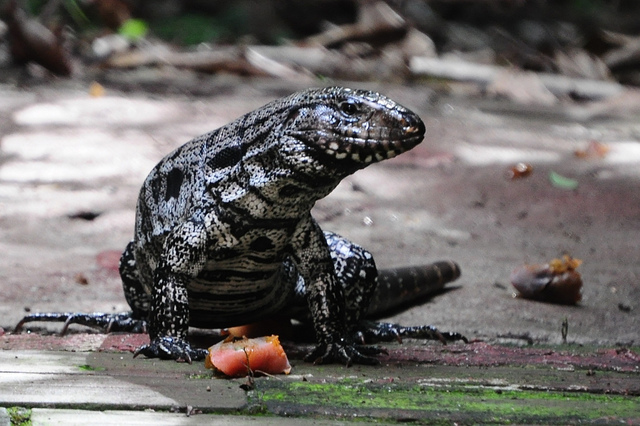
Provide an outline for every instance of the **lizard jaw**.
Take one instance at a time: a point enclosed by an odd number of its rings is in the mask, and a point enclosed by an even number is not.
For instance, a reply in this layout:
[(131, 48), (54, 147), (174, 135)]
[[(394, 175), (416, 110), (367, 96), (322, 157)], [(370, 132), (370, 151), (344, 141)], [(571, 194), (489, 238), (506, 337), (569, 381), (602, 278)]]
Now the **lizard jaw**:
[(367, 138), (350, 136), (323, 132), (310, 138), (308, 133), (302, 139), (313, 139), (312, 144), (325, 154), (338, 161), (346, 160), (365, 165), (392, 158), (415, 147), (423, 140), (425, 131), (424, 126), (421, 121), (416, 125), (407, 126), (400, 131), (384, 129), (378, 129), (376, 137), (369, 134)]

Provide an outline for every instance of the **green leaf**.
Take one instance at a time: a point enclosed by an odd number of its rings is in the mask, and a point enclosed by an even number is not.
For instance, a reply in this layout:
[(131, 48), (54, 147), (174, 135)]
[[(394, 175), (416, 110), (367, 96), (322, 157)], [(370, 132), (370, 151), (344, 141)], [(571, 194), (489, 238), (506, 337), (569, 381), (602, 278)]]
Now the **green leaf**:
[(142, 20), (136, 19), (129, 19), (123, 23), (120, 27), (118, 31), (119, 34), (133, 41), (137, 40), (145, 36), (148, 30), (148, 26), (146, 22)]
[(78, 368), (83, 371), (103, 371), (106, 369), (103, 367), (94, 367), (90, 365), (86, 364), (82, 365), (79, 365)]
[(577, 180), (566, 177), (559, 174), (553, 171), (549, 172), (549, 179), (551, 183), (554, 187), (560, 188), (562, 189), (573, 190), (577, 188), (579, 184)]

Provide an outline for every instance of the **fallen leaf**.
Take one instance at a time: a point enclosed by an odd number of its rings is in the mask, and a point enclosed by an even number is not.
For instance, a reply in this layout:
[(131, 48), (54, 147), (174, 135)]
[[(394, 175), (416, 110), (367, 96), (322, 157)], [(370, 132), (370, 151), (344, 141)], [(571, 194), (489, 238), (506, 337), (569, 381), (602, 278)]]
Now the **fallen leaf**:
[(569, 190), (573, 190), (577, 188), (579, 184), (577, 180), (563, 176), (553, 171), (549, 172), (549, 179), (552, 185), (557, 188)]
[(584, 149), (576, 150), (574, 153), (576, 157), (583, 159), (597, 159), (604, 158), (610, 150), (610, 147), (607, 145), (597, 141), (591, 141), (588, 146)]
[(530, 176), (533, 171), (533, 167), (527, 163), (520, 162), (518, 163), (507, 171), (507, 177), (512, 180), (523, 178)]
[(96, 82), (92, 82), (89, 88), (89, 95), (92, 97), (100, 97), (104, 96), (105, 92), (104, 86)]

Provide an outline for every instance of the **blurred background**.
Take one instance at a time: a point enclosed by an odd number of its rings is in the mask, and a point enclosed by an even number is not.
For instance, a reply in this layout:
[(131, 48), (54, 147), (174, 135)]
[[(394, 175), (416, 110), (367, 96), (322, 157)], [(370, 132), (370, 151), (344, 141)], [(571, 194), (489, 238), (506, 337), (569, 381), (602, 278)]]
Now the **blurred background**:
[[(201, 73), (234, 73), (242, 75), (267, 75), (285, 78), (317, 77), (356, 80), (384, 79), (397, 81), (429, 77), (486, 81), (488, 76), (458, 69), (466, 63), (501, 66), (571, 77), (620, 82), (632, 85), (640, 84), (640, 3), (632, 0), (420, 0), (393, 1), (355, 0), (267, 0), (263, 1), (137, 0), (5, 0), (1, 3), (0, 44), (0, 67), (6, 79), (11, 65), (25, 65), (31, 74), (37, 73), (36, 64), (56, 75), (103, 74), (109, 70), (169, 65)], [(411, 61), (416, 58), (437, 58), (440, 62)], [(592, 97), (594, 93), (569, 93), (570, 95)], [(450, 64), (457, 59), (457, 67)]]

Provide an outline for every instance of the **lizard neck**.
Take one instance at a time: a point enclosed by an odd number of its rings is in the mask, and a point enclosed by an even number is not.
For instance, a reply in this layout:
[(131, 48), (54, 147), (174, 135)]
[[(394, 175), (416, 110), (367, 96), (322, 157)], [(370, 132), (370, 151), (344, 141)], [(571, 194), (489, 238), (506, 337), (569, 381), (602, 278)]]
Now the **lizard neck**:
[(307, 215), (316, 202), (330, 193), (339, 183), (342, 178), (343, 173), (331, 170), (318, 164), (312, 174), (307, 170), (303, 171), (289, 168), (284, 165), (273, 167), (275, 163), (272, 156), (270, 165), (263, 164), (265, 156), (247, 157), (235, 167), (234, 172), (220, 188), (220, 199), (221, 205), (232, 206), (237, 209), (242, 209), (246, 215), (256, 219), (291, 219), (300, 218)]

